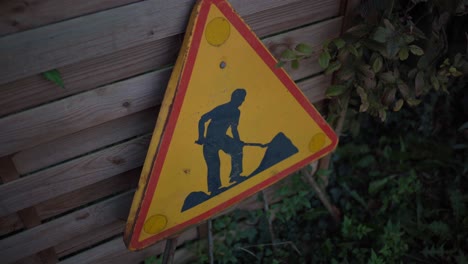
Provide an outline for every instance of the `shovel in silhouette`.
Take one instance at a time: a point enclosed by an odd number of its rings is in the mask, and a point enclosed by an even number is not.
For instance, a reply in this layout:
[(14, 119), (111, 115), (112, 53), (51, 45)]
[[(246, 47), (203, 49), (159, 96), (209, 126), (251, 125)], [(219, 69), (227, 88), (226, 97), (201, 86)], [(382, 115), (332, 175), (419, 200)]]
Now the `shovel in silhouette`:
[(181, 209), (181, 212), (185, 211), (204, 202), (221, 193), (231, 188), (257, 174), (290, 157), (298, 152), (298, 150), (293, 144), (290, 139), (280, 132), (273, 138), (271, 142), (266, 144), (256, 143), (244, 143), (244, 146), (255, 146), (259, 147), (266, 148), (265, 154), (260, 164), (250, 175), (242, 177), (242, 180), (228, 187), (224, 188), (219, 193), (213, 194), (208, 194), (204, 192), (200, 191), (192, 192), (187, 196)]
[(260, 164), (248, 177), (254, 176), (255, 175), (286, 159), (298, 152), (298, 149), (294, 145), (289, 138), (284, 135), (284, 133), (280, 132), (273, 138), (271, 142), (266, 144), (252, 143), (246, 143), (245, 146), (252, 146), (267, 147), (265, 154)]

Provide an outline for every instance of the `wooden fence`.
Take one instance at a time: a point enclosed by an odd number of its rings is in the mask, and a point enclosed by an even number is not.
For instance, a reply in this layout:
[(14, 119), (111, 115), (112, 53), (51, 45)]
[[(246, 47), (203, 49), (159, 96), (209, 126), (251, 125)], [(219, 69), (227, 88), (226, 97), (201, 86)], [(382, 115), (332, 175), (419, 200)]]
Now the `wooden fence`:
[[(6, 0), (0, 2), (0, 179), (0, 263), (137, 263), (149, 256), (162, 253), (164, 242), (138, 252), (128, 252), (123, 243), (122, 234), (131, 201), (168, 79), (183, 38), (184, 32), (194, 0), (159, 1), (155, 0), (111, 0), (89, 1), (61, 0), (26, 1)], [(332, 0), (231, 0), (232, 5), (262, 39), (268, 48), (277, 56), (286, 48), (301, 42), (310, 43), (317, 52), (325, 40), (338, 36), (341, 32), (346, 1)], [(316, 103), (322, 100), (331, 78), (322, 74), (316, 56), (303, 62), (298, 70), (287, 69), (311, 102)], [(45, 80), (40, 73), (57, 68), (65, 81), (65, 90)], [(197, 239), (201, 235), (196, 227), (184, 232), (178, 242)], [(252, 198), (239, 205), (244, 208), (261, 207)]]

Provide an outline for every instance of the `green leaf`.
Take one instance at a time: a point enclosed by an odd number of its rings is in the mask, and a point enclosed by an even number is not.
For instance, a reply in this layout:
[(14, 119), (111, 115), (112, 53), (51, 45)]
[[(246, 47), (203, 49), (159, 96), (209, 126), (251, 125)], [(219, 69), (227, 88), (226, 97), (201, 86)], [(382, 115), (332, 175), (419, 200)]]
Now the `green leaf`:
[(463, 125), (458, 128), (458, 131), (462, 132), (463, 131), (467, 129), (468, 129), (468, 122), (465, 122)]
[(396, 88), (392, 87), (393, 88), (387, 88), (385, 89), (381, 100), (384, 105), (387, 106), (391, 105), (394, 102), (396, 94)]
[(401, 109), (404, 104), (404, 100), (402, 99), (398, 99), (393, 108), (393, 111), (397, 112)]
[(403, 37), (404, 41), (408, 44), (414, 41), (415, 39), (413, 36), (405, 34), (404, 36), (403, 34)]
[(450, 227), (445, 223), (441, 221), (433, 221), (432, 223), (428, 225), (429, 230), (434, 234), (442, 238), (446, 238), (450, 237)]
[(385, 178), (373, 181), (369, 184), (368, 191), (368, 192), (370, 195), (374, 195), (376, 194), (384, 188), (393, 177), (387, 177)]
[(363, 24), (359, 24), (355, 26), (350, 28), (345, 32), (348, 33), (353, 36), (359, 38), (363, 37), (369, 33), (370, 27), (367, 25)]
[(62, 88), (65, 88), (63, 80), (60, 73), (57, 69), (55, 69), (45, 72), (42, 73), (42, 76), (46, 79), (56, 84)]
[(374, 251), (372, 248), (371, 257), (368, 261), (368, 264), (383, 264), (385, 263), (384, 259), (380, 258)]
[(278, 61), (276, 65), (275, 66), (276, 68), (280, 68), (284, 66), (285, 64), (285, 62), (283, 61)]
[(281, 58), (287, 60), (291, 60), (296, 59), (297, 56), (295, 55), (297, 54), (293, 53), (295, 52), (289, 49), (287, 49), (281, 54)]
[(337, 48), (338, 49), (342, 49), (346, 44), (346, 42), (341, 38), (337, 38), (333, 40), (333, 42)]
[(466, 215), (467, 209), (467, 208), (464, 201), (463, 195), (460, 190), (456, 189), (456, 190), (450, 192), (450, 200), (453, 213), (455, 217), (455, 219), (459, 220), (463, 218), (462, 217)]
[(381, 73), (379, 76), (379, 78), (385, 82), (390, 83), (394, 83), (396, 81), (396, 77), (395, 79), (393, 72), (388, 71), (388, 72)]
[(377, 56), (372, 66), (374, 72), (377, 73), (382, 69), (383, 63), (382, 58), (379, 56)]
[(387, 42), (386, 43), (386, 49), (387, 53), (390, 58), (394, 58), (399, 52), (401, 47), (400, 43), (397, 39), (393, 38), (389, 38)]
[(439, 81), (437, 77), (433, 75), (431, 75), (430, 80), (431, 78), (431, 83), (435, 90), (438, 91), (440, 87), (440, 85)]
[(387, 114), (386, 110), (382, 108), (378, 110), (378, 113), (379, 117), (383, 123), (386, 120)]
[(399, 59), (402, 61), (406, 60), (408, 58), (409, 54), (408, 48), (406, 47), (404, 47), (400, 49), (399, 54)]
[(369, 103), (367, 94), (364, 89), (360, 86), (356, 86), (356, 90), (361, 99), (361, 103), (359, 111), (361, 112), (365, 112), (367, 111), (369, 107)]
[(331, 57), (329, 52), (328, 51), (324, 51), (326, 52), (321, 53), (319, 59), (319, 63), (322, 68), (325, 69), (329, 66), (330, 59)]
[(291, 68), (294, 69), (298, 69), (299, 67), (299, 62), (296, 58), (295, 60), (291, 61)]
[(421, 56), (425, 53), (424, 52), (419, 46), (414, 45), (410, 45), (409, 48), (411, 52), (412, 53), (417, 56)]
[(341, 62), (337, 61), (330, 63), (328, 67), (325, 72), (326, 75), (327, 73), (327, 75), (332, 73), (340, 69), (341, 67)]
[(311, 46), (303, 43), (299, 43), (301, 44), (298, 44), (295, 48), (296, 51), (306, 55), (308, 56), (312, 54), (313, 50), (312, 50)]
[(386, 28), (392, 31), (395, 31), (395, 28), (394, 27), (388, 19), (384, 19), (384, 23)]
[(327, 89), (326, 94), (327, 97), (333, 97), (338, 96), (342, 94), (346, 91), (348, 87), (344, 85), (332, 85)]
[(400, 93), (405, 99), (409, 97), (410, 93), (410, 90), (407, 84), (403, 82), (398, 82), (397, 86)]
[(419, 105), (421, 102), (421, 100), (413, 98), (409, 98), (407, 99), (406, 100), (406, 101), (408, 105), (414, 107), (412, 106), (416, 106)]
[(392, 33), (391, 30), (388, 29), (383, 27), (378, 27), (372, 36), (372, 39), (380, 43), (384, 43), (386, 42), (388, 37), (390, 37)]
[(349, 45), (348, 48), (349, 52), (355, 56), (356, 58), (360, 57), (359, 53), (355, 46), (353, 45)]
[(366, 155), (359, 160), (356, 164), (357, 167), (363, 168), (367, 168), (372, 166), (376, 161), (374, 156), (370, 154), (368, 155)]

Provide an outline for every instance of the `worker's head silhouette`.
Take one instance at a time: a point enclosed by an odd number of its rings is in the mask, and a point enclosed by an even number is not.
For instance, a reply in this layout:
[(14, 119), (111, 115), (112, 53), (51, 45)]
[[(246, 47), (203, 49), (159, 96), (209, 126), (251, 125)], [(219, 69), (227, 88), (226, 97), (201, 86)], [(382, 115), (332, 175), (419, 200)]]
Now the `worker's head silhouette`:
[(230, 103), (238, 107), (239, 106), (244, 102), (246, 96), (246, 92), (245, 89), (240, 88), (235, 90), (234, 90), (231, 96), (231, 100)]

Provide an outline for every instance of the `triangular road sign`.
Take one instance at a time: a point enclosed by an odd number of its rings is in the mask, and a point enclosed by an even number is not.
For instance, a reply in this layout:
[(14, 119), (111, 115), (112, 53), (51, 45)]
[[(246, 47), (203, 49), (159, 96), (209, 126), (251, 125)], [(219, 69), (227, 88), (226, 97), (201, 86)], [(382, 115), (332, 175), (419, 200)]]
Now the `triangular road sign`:
[(170, 80), (144, 166), (138, 189), (135, 195), (126, 229), (125, 240), (130, 249), (140, 249), (211, 217), (228, 207), (272, 184), (311, 162), (325, 155), (334, 149), (337, 143), (335, 134), (288, 76), (284, 70), (276, 67), (276, 61), (256, 36), (225, 0), (201, 0), (194, 8), (182, 49)]

